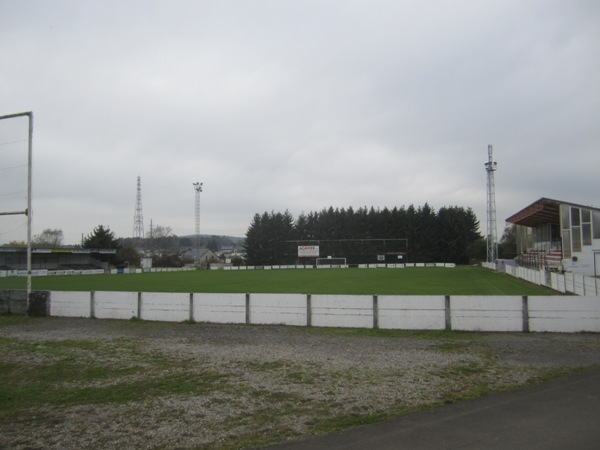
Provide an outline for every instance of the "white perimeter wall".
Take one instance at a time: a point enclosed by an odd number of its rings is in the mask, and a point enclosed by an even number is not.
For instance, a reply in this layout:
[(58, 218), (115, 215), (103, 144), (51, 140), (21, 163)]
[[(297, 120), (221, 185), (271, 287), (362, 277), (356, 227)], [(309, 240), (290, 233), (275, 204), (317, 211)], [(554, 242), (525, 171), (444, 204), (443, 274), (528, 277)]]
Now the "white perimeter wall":
[(600, 332), (600, 297), (594, 296), (587, 297), (531, 297), (528, 299), (529, 305), (529, 323), (530, 331), (539, 332), (577, 332), (581, 331), (594, 332)]
[(311, 295), (311, 325), (319, 327), (338, 327), (361, 328), (372, 328), (374, 323), (373, 314), (373, 296), (329, 295)]
[(129, 319), (138, 315), (138, 294), (134, 292), (108, 292), (98, 291), (91, 295), (94, 317), (102, 319)]
[(190, 319), (190, 295), (186, 293), (140, 293), (140, 304), (139, 318), (145, 320), (175, 322), (182, 322)]
[(227, 323), (246, 323), (246, 294), (193, 294), (193, 320), (200, 322)]
[(450, 316), (451, 326), (453, 330), (500, 331), (523, 331), (523, 298), (512, 296), (495, 296), (491, 298), (484, 296), (459, 296), (450, 298)]
[(379, 327), (385, 329), (428, 330), (435, 330), (444, 329), (446, 325), (446, 317), (445, 296), (378, 296)]
[(128, 319), (135, 317), (145, 320), (180, 322), (187, 320), (218, 323), (277, 324), (300, 326), (364, 328), (418, 330), (451, 330), (517, 332), (521, 331), (544, 332), (600, 332), (600, 297), (590, 296), (378, 296), (275, 294), (209, 294), (106, 292), (76, 292), (54, 291), (50, 293), (50, 316)]
[(299, 294), (252, 294), (249, 298), (249, 322), (257, 324), (279, 324), (299, 326), (305, 326), (307, 323), (307, 296)]
[(50, 316), (67, 317), (91, 317), (92, 313), (90, 300), (91, 296), (91, 292), (78, 292), (52, 291), (50, 297)]

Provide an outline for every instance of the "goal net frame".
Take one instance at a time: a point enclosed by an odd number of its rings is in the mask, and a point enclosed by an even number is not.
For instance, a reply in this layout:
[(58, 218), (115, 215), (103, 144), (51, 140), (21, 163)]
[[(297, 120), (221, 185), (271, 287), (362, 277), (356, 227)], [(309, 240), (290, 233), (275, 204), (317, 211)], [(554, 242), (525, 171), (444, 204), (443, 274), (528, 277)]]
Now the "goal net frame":
[(346, 258), (346, 265), (351, 266), (362, 264), (379, 263), (390, 263), (405, 262), (408, 252), (408, 238), (356, 238), (354, 239), (325, 239), (293, 240), (285, 241), (290, 247), (288, 255), (296, 254), (295, 251), (297, 246), (312, 246), (317, 247), (320, 255), (327, 255), (327, 257), (323, 257), (315, 255), (305, 256), (299, 255), (297, 260), (309, 260), (313, 264), (317, 263), (315, 258), (318, 258), (322, 265), (327, 265), (326, 258)]
[(344, 257), (322, 257), (316, 258), (315, 263), (317, 267), (321, 266), (321, 267), (325, 266), (336, 267), (347, 267), (347, 259)]

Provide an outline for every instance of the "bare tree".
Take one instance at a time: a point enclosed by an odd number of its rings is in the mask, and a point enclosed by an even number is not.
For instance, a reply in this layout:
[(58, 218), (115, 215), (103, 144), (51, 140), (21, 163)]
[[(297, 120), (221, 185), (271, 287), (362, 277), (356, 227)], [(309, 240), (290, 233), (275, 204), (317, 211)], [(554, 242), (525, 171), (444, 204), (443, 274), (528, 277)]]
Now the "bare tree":
[(63, 245), (63, 231), (60, 229), (52, 229), (48, 228), (43, 230), (40, 234), (34, 236), (32, 240), (32, 244), (38, 246), (46, 246), (52, 248), (59, 247)]

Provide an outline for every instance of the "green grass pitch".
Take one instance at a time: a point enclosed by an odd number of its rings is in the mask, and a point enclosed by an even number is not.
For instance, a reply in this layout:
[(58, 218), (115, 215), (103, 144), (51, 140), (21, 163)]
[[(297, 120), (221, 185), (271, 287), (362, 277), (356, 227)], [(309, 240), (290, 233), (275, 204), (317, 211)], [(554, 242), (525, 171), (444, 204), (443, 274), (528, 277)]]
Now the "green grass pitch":
[[(110, 275), (90, 275), (33, 277), (32, 290), (67, 291), (124, 291), (147, 292), (234, 293), (285, 293), (318, 294), (379, 295), (560, 295), (547, 288), (534, 285), (507, 275), (474, 266), (460, 266), (453, 268), (358, 269), (304, 269), (258, 270), (220, 270)], [(25, 278), (0, 278), (0, 289), (25, 289)]]

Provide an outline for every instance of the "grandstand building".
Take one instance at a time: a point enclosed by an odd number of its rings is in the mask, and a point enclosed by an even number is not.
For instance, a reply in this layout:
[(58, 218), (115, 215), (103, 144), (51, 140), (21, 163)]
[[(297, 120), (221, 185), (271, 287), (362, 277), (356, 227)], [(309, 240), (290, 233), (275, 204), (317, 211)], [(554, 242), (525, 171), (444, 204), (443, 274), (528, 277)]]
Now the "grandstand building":
[(590, 276), (600, 276), (600, 209), (546, 198), (542, 198), (508, 218), (506, 222), (515, 225), (515, 232), (517, 251), (517, 261), (521, 266), (558, 271), (568, 271)]
[[(105, 261), (105, 255), (114, 255), (117, 251), (113, 249), (62, 248), (36, 248), (32, 249), (32, 270), (90, 269), (107, 269), (108, 265)], [(19, 247), (0, 247), (0, 271), (22, 271), (27, 270), (27, 249)]]

